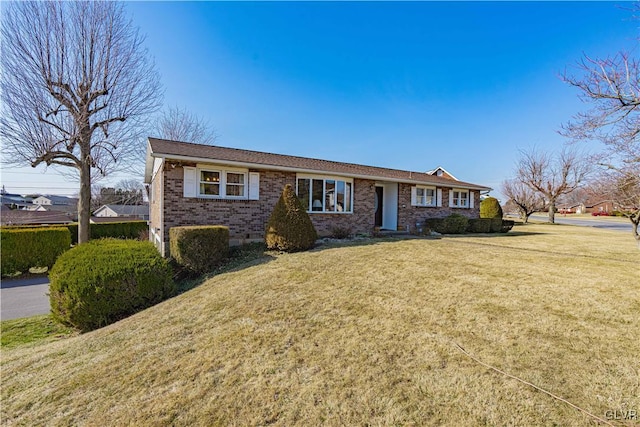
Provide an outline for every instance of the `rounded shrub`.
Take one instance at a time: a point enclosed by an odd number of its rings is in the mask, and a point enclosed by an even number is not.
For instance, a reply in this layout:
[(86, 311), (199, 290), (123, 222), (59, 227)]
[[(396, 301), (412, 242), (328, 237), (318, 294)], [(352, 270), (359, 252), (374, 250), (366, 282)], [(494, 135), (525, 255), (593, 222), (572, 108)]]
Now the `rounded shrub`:
[(229, 228), (224, 226), (180, 226), (170, 228), (169, 232), (170, 240), (170, 249), (171, 257), (180, 265), (196, 273), (203, 273), (210, 272), (228, 256), (229, 250)]
[(300, 201), (296, 195), (291, 185), (287, 184), (284, 189), (282, 194), (275, 206), (267, 225), (265, 240), (267, 248), (288, 252), (303, 251), (311, 248), (317, 239), (317, 233), (308, 214)]
[(488, 197), (483, 200), (480, 204), (480, 218), (503, 218), (503, 212), (499, 202), (496, 198), (492, 197)]
[(105, 326), (153, 305), (171, 296), (175, 290), (172, 278), (171, 267), (150, 242), (130, 240), (102, 239), (82, 244), (66, 252), (59, 257), (49, 274), (51, 311), (56, 320), (84, 331), (88, 331)]

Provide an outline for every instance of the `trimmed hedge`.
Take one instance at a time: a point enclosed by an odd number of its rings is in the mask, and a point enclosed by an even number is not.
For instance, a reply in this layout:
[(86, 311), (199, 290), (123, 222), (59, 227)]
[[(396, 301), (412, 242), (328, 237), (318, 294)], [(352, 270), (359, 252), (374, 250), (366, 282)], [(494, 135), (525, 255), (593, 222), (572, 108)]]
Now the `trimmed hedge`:
[(167, 260), (163, 259), (151, 243), (130, 240), (102, 239), (82, 244), (68, 251), (60, 256), (49, 274), (50, 284), (50, 300), (52, 315), (56, 320), (84, 331), (88, 331), (105, 326), (160, 302), (173, 294), (176, 290), (172, 280), (172, 270)]
[(289, 252), (302, 251), (309, 249), (314, 245), (318, 237), (315, 229), (306, 209), (296, 195), (291, 185), (287, 183), (281, 196), (276, 204), (268, 222), (265, 238), (265, 242), (268, 249), (272, 249)]
[[(147, 221), (130, 221), (126, 222), (118, 222), (106, 223), (90, 224), (90, 239), (110, 238), (127, 239), (137, 239), (142, 231), (148, 231), (149, 227)], [(73, 245), (77, 244), (78, 238), (78, 223), (67, 224), (66, 227), (70, 230)]]
[(475, 218), (469, 219), (467, 231), (471, 233), (491, 233), (491, 228), (492, 220), (488, 218)]
[(503, 220), (502, 222), (502, 226), (500, 232), (502, 233), (506, 233), (512, 229), (515, 223), (515, 221), (511, 220)]
[(452, 214), (444, 218), (430, 218), (425, 221), (425, 227), (433, 231), (443, 234), (463, 234), (467, 229), (469, 219), (463, 215), (457, 214)]
[(498, 233), (502, 230), (503, 220), (500, 216), (500, 218), (495, 217), (497, 218), (492, 218), (490, 219), (491, 223), (491, 227), (490, 232), (493, 233)]
[(0, 258), (0, 271), (3, 276), (17, 272), (24, 272), (33, 267), (52, 267), (60, 255), (70, 249), (71, 241), (69, 230), (63, 227), (47, 227), (45, 228), (3, 228), (0, 232), (0, 245), (1, 249)]
[(180, 265), (192, 271), (199, 273), (205, 273), (211, 271), (225, 259), (229, 253), (229, 231), (228, 227), (222, 226), (182, 226), (178, 227), (171, 227), (169, 231), (171, 257)]

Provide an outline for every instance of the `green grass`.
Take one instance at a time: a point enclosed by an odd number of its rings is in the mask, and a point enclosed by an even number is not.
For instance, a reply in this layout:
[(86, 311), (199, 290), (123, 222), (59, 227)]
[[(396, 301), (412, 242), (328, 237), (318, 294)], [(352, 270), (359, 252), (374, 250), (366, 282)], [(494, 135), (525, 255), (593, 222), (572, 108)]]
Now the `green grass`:
[[(627, 233), (566, 226), (526, 225), (504, 235), (471, 235), (438, 239), (384, 240), (325, 246), (309, 252), (266, 257), (215, 276), (188, 292), (105, 328), (63, 340), (2, 350), (2, 421), (5, 425), (332, 425), (577, 426), (596, 425), (589, 417), (564, 403), (475, 362), (457, 348), (457, 343), (482, 361), (543, 388), (602, 418), (609, 411), (640, 408), (640, 339), (640, 285), (637, 280), (640, 253)], [(637, 421), (617, 421), (613, 425), (634, 425)]]
[(27, 344), (48, 342), (72, 336), (77, 333), (72, 329), (55, 322), (50, 315), (40, 315), (31, 317), (11, 320), (7, 320), (0, 322), (1, 337), (0, 341), (3, 350), (8, 349)]

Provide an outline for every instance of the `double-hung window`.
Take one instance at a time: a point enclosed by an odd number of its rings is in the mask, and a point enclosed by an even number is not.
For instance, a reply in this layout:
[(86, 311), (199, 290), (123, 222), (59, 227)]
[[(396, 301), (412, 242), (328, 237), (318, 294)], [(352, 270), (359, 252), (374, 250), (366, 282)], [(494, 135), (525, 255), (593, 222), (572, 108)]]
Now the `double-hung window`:
[(309, 213), (352, 213), (353, 181), (349, 179), (328, 177), (311, 177), (298, 176), (297, 183), (297, 195), (303, 205)]
[(436, 187), (431, 187), (417, 186), (412, 188), (412, 206), (425, 206), (429, 207), (432, 206), (436, 206), (437, 200), (437, 196)]
[(206, 197), (225, 198), (247, 198), (247, 173), (239, 171), (231, 170), (198, 169), (199, 186), (198, 187), (198, 196)]
[(465, 208), (469, 207), (469, 190), (457, 190), (453, 189), (451, 194), (452, 194), (451, 200), (452, 204), (452, 207)]

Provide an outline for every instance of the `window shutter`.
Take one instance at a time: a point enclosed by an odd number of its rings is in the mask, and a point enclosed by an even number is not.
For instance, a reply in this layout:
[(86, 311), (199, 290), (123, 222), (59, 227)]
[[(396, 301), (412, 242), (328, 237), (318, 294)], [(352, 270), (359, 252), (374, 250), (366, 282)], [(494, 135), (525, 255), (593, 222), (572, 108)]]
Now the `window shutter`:
[(417, 204), (417, 187), (413, 186), (412, 188), (411, 186), (411, 204), (412, 206), (416, 206)]
[(453, 190), (449, 190), (449, 207), (453, 207)]
[(470, 191), (469, 192), (469, 206), (472, 210), (474, 207), (474, 203), (475, 205), (474, 198), (474, 192)]
[(442, 207), (442, 189), (438, 188), (436, 194), (436, 206), (438, 207)]
[(249, 175), (249, 200), (259, 200), (259, 175), (261, 175), (257, 172), (250, 172)]
[(183, 197), (197, 197), (197, 192), (196, 175), (197, 175), (195, 167), (183, 167), (184, 172), (183, 189)]

